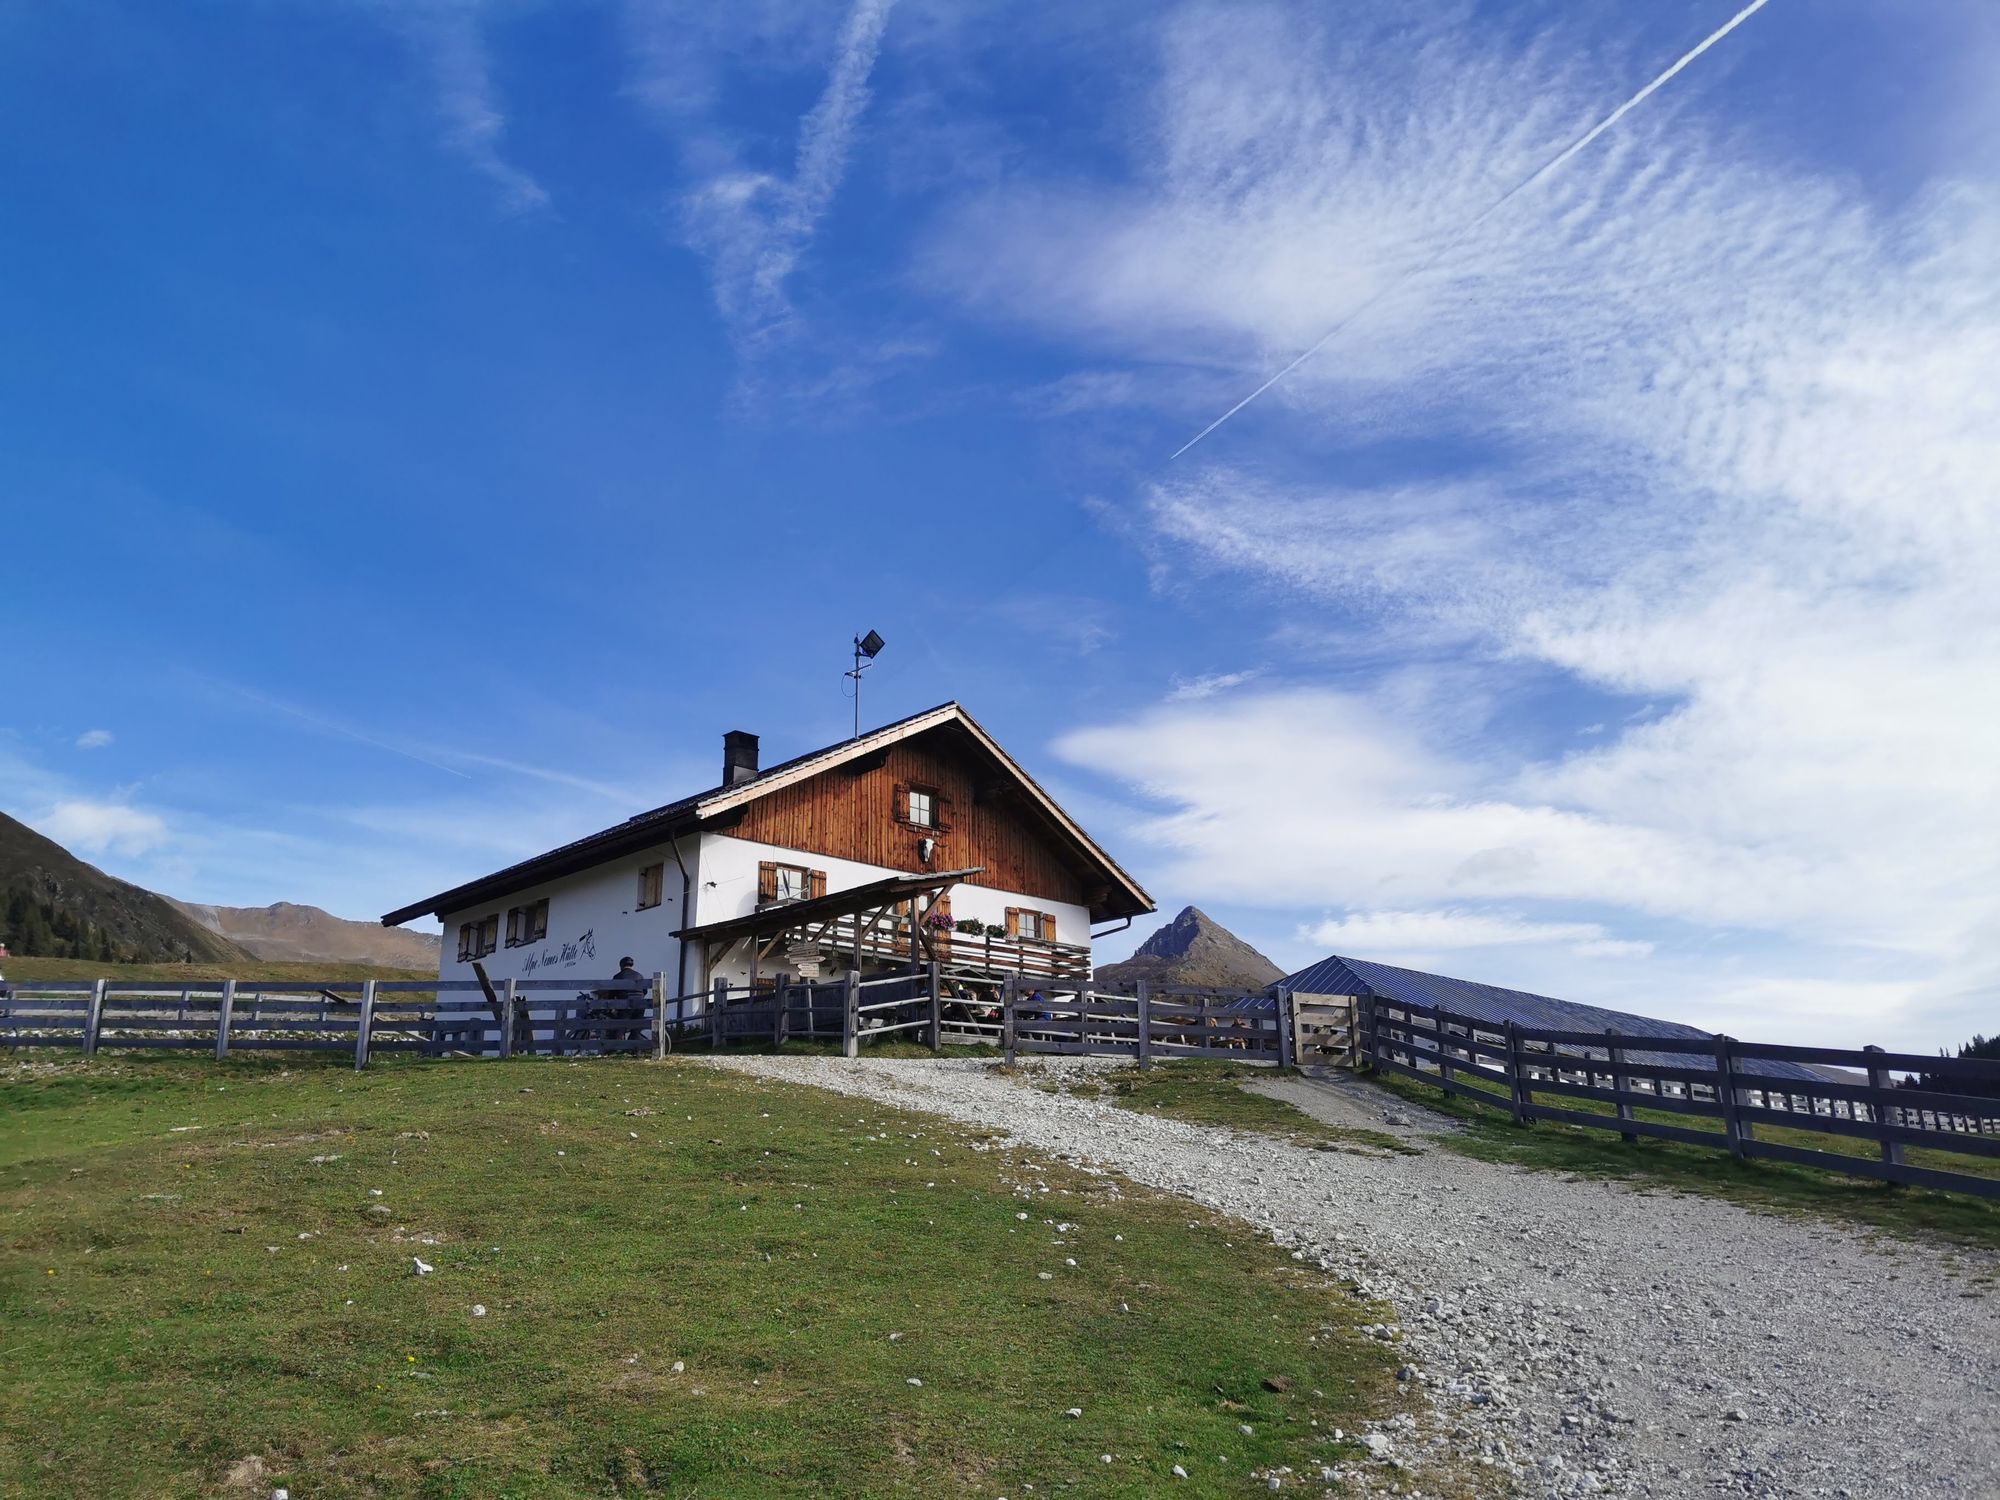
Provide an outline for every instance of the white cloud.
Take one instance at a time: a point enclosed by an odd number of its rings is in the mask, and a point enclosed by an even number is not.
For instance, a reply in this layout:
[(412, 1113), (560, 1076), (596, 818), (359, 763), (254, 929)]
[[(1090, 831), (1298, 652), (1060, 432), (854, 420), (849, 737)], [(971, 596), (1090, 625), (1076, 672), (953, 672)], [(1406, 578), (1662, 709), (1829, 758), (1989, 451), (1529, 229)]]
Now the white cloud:
[(1355, 957), (1370, 957), (1379, 951), (1402, 953), (1525, 944), (1563, 943), (1596, 957), (1650, 951), (1650, 943), (1617, 943), (1598, 923), (1536, 921), (1497, 911), (1444, 908), (1440, 909), (1363, 911), (1321, 921), (1301, 934), (1314, 943)]
[[(717, 305), (741, 338), (753, 344), (772, 339), (792, 327), (794, 315), (787, 287), (845, 177), (854, 138), (870, 97), (869, 82), (893, 0), (856, 0), (838, 37), (826, 86), (812, 109), (801, 119), (794, 162), (789, 178), (735, 164), (714, 172), (686, 198), (685, 219), (689, 240), (712, 264)], [(658, 80), (642, 93), (675, 112), (687, 108), (686, 69), (677, 67), (671, 83)]]
[(92, 855), (111, 854), (134, 856), (145, 854), (168, 842), (168, 828), (161, 817), (123, 804), (75, 800), (62, 801), (31, 820), (33, 826), (49, 838), (73, 852)]
[(87, 730), (76, 739), (75, 744), (76, 748), (86, 750), (108, 747), (114, 742), (115, 737), (112, 731), (100, 728)]
[[(1818, 166), (1796, 169), (1705, 115), (1709, 73), (1692, 71), (1368, 315), (1185, 463), (1142, 486), (1131, 526), (1167, 577), (1238, 572), (1407, 658), (1452, 656), (1461, 674), (1451, 694), (1415, 693), (1393, 665), (1367, 687), (1170, 706), (1070, 736), (1066, 752), (1168, 804), (1136, 825), (1191, 888), (1254, 905), (1397, 911), (1527, 901), (1584, 902), (1627, 923), (1686, 924), (1725, 954), (1756, 952), (1761, 971), (1733, 976), (1741, 1003), (1768, 1006), (1783, 983), (1826, 994), (1828, 955), (1902, 971), (1843, 992), (1901, 1019), (1942, 1013), (1993, 967), (2000, 860), (2000, 589), (2000, 178), (1930, 182), (1887, 207)], [(1657, 66), (1547, 36), (1512, 46), (1450, 6), (1409, 6), (1339, 29), (1301, 8), (1184, 10), (1163, 27), (1159, 72), (1125, 178), (1004, 182), (950, 220), (926, 253), (926, 277), (968, 306), (1055, 336), (1069, 357), (1237, 366), (1251, 384), (1391, 281)], [(1658, 705), (1592, 734), (1567, 757), (1495, 730), (1494, 700), (1535, 679), (1604, 700), (1639, 695)], [(1388, 447), (1427, 455), (1399, 469), (1378, 457)]]
[(1262, 667), (1227, 673), (1203, 674), (1190, 679), (1176, 678), (1168, 696), (1170, 701), (1194, 701), (1212, 697), (1255, 680), (1264, 674)]
[(481, 0), (422, 0), (412, 5), (392, 5), (385, 14), (407, 35), (432, 73), (443, 144), (494, 185), (507, 212), (526, 215), (548, 207), (551, 196), (538, 180), (507, 157), (503, 149), (507, 120), (501, 107), (483, 27), (485, 8)]

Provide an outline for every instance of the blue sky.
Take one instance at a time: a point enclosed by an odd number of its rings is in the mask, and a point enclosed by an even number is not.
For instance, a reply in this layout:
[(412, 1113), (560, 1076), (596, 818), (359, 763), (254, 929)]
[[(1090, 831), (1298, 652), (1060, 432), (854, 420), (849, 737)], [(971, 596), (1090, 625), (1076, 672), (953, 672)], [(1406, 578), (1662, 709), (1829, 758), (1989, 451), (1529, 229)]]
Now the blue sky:
[[(1489, 216), (1493, 201), (1731, 18), (1736, 3), (1086, 6), (389, 0), (0, 3), (0, 481), (14, 678), (0, 722), (0, 804), (112, 871), (185, 898), (245, 905), (292, 898), (364, 917), (713, 781), (722, 729), (753, 729), (774, 758), (839, 737), (844, 643), (872, 625), (891, 641), (867, 687), (868, 720), (960, 698), (1145, 879), (1168, 913), (1195, 901), (1288, 964), (1339, 951), (1671, 1015), (1757, 1037), (1943, 1045), (1992, 1026), (2000, 978), (2000, 518), (1999, 10), (1972, 0), (1772, 0), (1589, 146)], [(1358, 307), (1366, 311), (1310, 361), (1180, 459), (1173, 450)]]

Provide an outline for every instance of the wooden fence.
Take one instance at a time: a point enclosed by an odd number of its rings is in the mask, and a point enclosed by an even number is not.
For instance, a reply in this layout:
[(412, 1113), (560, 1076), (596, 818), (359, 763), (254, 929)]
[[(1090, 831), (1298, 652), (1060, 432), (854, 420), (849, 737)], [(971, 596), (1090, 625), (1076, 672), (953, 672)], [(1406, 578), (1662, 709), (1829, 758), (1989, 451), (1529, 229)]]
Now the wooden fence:
[(1214, 1056), (1284, 1066), (1293, 1066), (1295, 1037), (1288, 996), (1281, 990), (1248, 993), (1181, 988), (1155, 988), (1141, 980), (1130, 993), (1098, 990), (1086, 985), (1036, 987), (1018, 977), (1009, 977), (1003, 990), (998, 1026), (1003, 1052), (1009, 1062), (1022, 1052), (1125, 1057), (1146, 1068), (1156, 1059)]
[[(2000, 1156), (2000, 1099), (1894, 1085), (1893, 1074), (1919, 1072), (1969, 1085), (2000, 1080), (2000, 1062), (1885, 1052), (1751, 1043), (1724, 1036), (1708, 1039), (1537, 1029), (1489, 1022), (1418, 1004), (1363, 998), (1359, 1007), (1360, 1053), (1372, 1066), (1511, 1113), (1521, 1125), (1543, 1120), (1617, 1132), (1627, 1141), (1647, 1136), (1730, 1151), (1740, 1158), (1775, 1160), (1889, 1182), (2000, 1197), (2000, 1179), (1905, 1160), (1911, 1147), (1985, 1158)], [(1757, 1138), (1759, 1124), (1867, 1140), (1873, 1154), (1857, 1155)], [(1778, 1063), (1852, 1070), (1851, 1080), (1783, 1068)], [(1609, 1114), (1541, 1101), (1543, 1095), (1611, 1106)], [(1660, 1114), (1717, 1121), (1719, 1129), (1652, 1118)]]

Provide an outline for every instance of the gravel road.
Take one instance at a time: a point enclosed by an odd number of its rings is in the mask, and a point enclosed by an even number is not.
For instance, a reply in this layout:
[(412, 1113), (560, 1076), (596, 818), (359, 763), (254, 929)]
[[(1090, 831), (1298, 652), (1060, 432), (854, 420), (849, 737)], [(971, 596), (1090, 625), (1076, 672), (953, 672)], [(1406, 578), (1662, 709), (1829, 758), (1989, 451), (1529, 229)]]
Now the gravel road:
[[(2000, 1497), (2000, 1256), (1920, 1247), (1818, 1222), (1754, 1214), (1728, 1203), (1482, 1163), (1428, 1144), (1450, 1125), (1347, 1076), (1320, 1082), (1274, 1079), (1263, 1086), (1332, 1121), (1390, 1129), (1425, 1150), (1401, 1157), (1314, 1151), (1119, 1109), (1090, 1096), (1027, 1086), (984, 1062), (760, 1057), (718, 1061), (720, 1066), (934, 1113), (997, 1131), (1040, 1152), (1092, 1163), (1238, 1218), (1395, 1306), (1412, 1379), (1429, 1405), (1422, 1419), (1403, 1413), (1367, 1436), (1378, 1456), (1342, 1474), (1350, 1486), (1412, 1494), (1443, 1446), (1530, 1495)], [(1102, 1063), (1049, 1059), (1032, 1065), (1044, 1077), (1081, 1077)]]

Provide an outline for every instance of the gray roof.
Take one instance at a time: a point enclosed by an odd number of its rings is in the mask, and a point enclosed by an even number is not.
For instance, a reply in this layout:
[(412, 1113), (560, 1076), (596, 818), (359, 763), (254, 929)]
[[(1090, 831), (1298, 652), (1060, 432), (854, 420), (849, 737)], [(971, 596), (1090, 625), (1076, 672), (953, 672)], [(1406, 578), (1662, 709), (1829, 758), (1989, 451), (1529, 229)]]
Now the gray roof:
[[(1712, 1041), (1715, 1034), (1690, 1025), (1557, 998), (1363, 960), (1332, 955), (1290, 976), (1281, 983), (1298, 994), (1365, 995), (1446, 1011), (1500, 1028), (1510, 1021), (1524, 1028), (1558, 1031), (1604, 1031), (1613, 1028), (1628, 1036)], [(1667, 1052), (1628, 1047), (1627, 1054), (1638, 1064), (1712, 1070), (1715, 1061), (1702, 1053)], [(1742, 1059), (1737, 1065), (1739, 1071), (1776, 1079), (1821, 1081), (1820, 1075), (1806, 1065), (1761, 1059)]]

